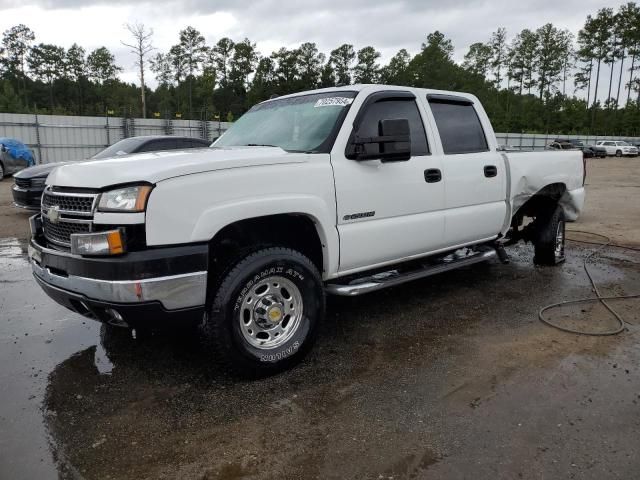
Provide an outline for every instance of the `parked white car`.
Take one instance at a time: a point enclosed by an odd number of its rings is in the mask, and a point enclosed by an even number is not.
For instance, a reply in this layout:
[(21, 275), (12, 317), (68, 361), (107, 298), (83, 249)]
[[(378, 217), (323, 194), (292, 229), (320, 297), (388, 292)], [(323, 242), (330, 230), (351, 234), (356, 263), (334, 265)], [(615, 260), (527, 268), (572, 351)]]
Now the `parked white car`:
[(499, 152), (493, 128), (479, 100), (474, 95), (395, 86), (355, 85), (299, 93), (265, 101), (253, 107), (207, 150), (160, 152), (61, 166), (49, 175), (40, 214), (31, 218), (32, 235), (29, 251), (35, 278), (51, 298), (78, 313), (104, 322), (139, 329), (168, 320), (198, 322), (215, 362), (249, 375), (273, 374), (298, 362), (312, 345), (325, 312), (325, 293), (354, 296), (493, 258), (507, 260), (503, 244), (523, 239), (534, 243), (536, 264), (555, 265), (564, 261), (565, 221), (576, 220), (584, 203), (584, 165), (581, 151)]
[(624, 141), (598, 141), (595, 145), (603, 147), (606, 149), (607, 155), (620, 157), (625, 156), (638, 156), (638, 148)]

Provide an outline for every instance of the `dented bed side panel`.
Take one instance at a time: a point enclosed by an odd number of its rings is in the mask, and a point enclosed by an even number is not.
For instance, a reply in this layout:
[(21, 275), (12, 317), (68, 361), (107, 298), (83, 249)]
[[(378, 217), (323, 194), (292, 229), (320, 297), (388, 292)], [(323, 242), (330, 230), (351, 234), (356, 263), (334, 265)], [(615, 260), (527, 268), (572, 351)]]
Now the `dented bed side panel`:
[[(583, 208), (585, 195), (582, 182), (584, 171), (582, 152), (578, 151), (543, 151), (539, 152), (520, 152), (503, 154), (508, 169), (510, 181), (507, 201), (510, 208), (509, 220), (531, 197), (549, 185), (560, 184), (565, 186), (566, 190), (559, 202), (563, 208), (567, 221), (574, 221), (578, 218)], [(502, 234), (506, 233), (509, 227), (509, 222), (505, 222)]]

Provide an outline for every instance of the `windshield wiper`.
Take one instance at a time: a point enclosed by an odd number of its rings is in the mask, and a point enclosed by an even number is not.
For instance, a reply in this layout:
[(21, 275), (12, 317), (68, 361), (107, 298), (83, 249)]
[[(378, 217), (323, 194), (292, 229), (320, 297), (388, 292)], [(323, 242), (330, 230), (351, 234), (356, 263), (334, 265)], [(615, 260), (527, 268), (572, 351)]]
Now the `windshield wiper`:
[(254, 147), (258, 146), (267, 147), (271, 147), (280, 148), (280, 147), (276, 145), (264, 144), (260, 144), (250, 143), (243, 146), (250, 146)]

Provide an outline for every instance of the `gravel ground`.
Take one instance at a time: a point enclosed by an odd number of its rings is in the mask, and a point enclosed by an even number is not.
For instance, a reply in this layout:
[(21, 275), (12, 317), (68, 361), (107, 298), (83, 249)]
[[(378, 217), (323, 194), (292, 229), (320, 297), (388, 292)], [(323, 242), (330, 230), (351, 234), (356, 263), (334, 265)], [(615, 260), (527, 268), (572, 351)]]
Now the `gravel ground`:
[[(636, 446), (640, 444), (640, 313), (634, 300), (614, 302), (630, 323), (624, 333), (611, 337), (576, 336), (551, 329), (537, 321), (537, 309), (548, 303), (591, 295), (590, 287), (581, 265), (592, 246), (569, 242), (567, 263), (557, 268), (533, 267), (531, 246), (519, 245), (510, 248), (511, 264), (485, 263), (359, 298), (331, 298), (316, 348), (302, 365), (279, 376), (255, 382), (238, 381), (210, 368), (196, 338), (189, 331), (137, 341), (119, 336), (52, 303), (33, 282), (24, 254), (27, 216), (7, 207), (9, 182), (6, 178), (0, 185), (0, 374), (3, 390), (0, 414), (0, 478), (148, 479), (445, 478), (503, 479), (524, 478), (637, 478), (640, 467)], [(587, 208), (583, 219), (569, 228), (608, 234), (618, 243), (640, 246), (640, 159), (609, 159), (590, 162)], [(640, 293), (640, 253), (608, 248), (591, 269), (604, 294)], [(554, 319), (566, 325), (605, 329), (615, 324), (600, 305), (571, 306), (551, 313)]]

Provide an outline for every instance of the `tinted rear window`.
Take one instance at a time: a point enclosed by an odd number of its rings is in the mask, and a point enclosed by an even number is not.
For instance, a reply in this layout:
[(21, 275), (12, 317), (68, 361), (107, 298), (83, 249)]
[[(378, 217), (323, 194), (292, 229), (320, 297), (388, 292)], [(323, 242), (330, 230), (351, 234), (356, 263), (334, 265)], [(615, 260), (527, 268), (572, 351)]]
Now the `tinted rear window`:
[(431, 107), (440, 136), (445, 154), (456, 154), (480, 152), (488, 151), (488, 144), (479, 118), (472, 104), (430, 100), (429, 103)]

